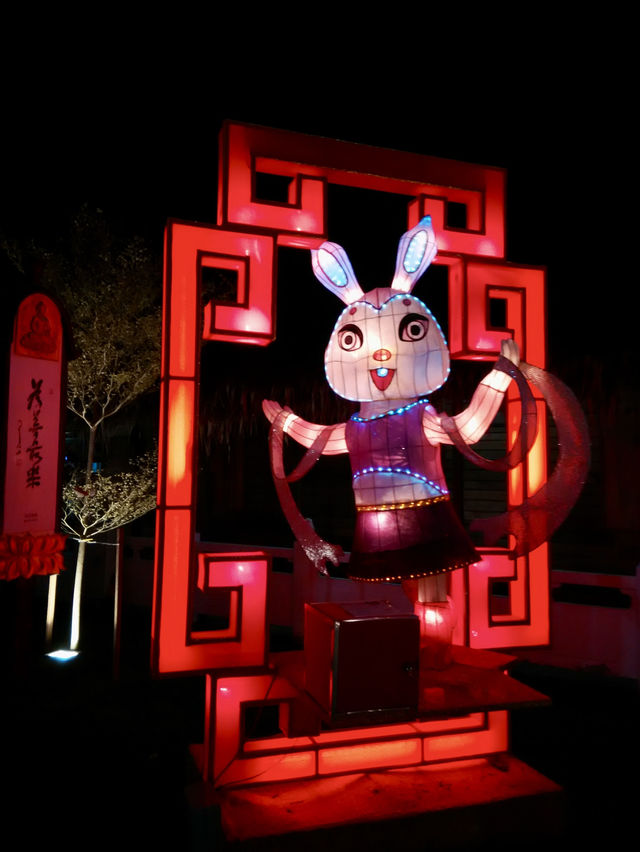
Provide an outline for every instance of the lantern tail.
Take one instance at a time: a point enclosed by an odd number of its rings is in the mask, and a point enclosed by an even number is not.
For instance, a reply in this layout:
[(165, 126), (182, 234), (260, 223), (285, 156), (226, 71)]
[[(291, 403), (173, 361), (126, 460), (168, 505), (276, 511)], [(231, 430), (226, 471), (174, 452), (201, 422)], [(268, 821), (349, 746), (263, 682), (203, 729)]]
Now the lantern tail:
[(472, 522), (471, 529), (480, 531), (483, 535), (485, 544), (490, 546), (494, 544), (505, 534), (512, 534), (517, 541), (512, 554), (519, 557), (533, 550), (548, 539), (562, 523), (577, 500), (587, 477), (590, 455), (589, 438), (586, 419), (579, 403), (572, 391), (560, 380), (540, 368), (521, 362), (520, 368), (525, 378), (540, 391), (556, 424), (558, 436), (559, 456), (552, 474), (544, 485), (534, 494), (502, 515)]

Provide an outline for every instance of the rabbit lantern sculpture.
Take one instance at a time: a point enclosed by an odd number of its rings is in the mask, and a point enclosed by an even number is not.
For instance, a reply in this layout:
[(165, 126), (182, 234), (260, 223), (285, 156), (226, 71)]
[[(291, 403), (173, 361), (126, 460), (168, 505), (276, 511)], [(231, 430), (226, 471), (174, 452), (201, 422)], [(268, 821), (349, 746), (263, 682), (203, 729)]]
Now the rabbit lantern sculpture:
[[(286, 484), (302, 476), (321, 454), (349, 453), (357, 517), (348, 573), (354, 580), (400, 581), (413, 602), (445, 601), (449, 572), (481, 559), (452, 507), (441, 464), (441, 444), (453, 444), (482, 467), (506, 470), (521, 462), (536, 438), (536, 409), (527, 381), (544, 386), (544, 371), (520, 363), (518, 346), (512, 339), (502, 341), (501, 357), (476, 389), (468, 407), (453, 418), (437, 412), (426, 397), (445, 382), (449, 373), (449, 353), (442, 331), (428, 307), (410, 291), (438, 252), (429, 216), (401, 237), (392, 286), (362, 291), (344, 248), (328, 241), (312, 252), (313, 271), (318, 280), (346, 304), (334, 327), (324, 356), (327, 382), (340, 397), (361, 403), (358, 411), (348, 422), (327, 426), (310, 423), (272, 401), (265, 401), (262, 408), (272, 425), (270, 434), (272, 469), (279, 498), (294, 533), (316, 567), (326, 573), (325, 560), (337, 565), (342, 551), (322, 540), (298, 512)], [(484, 531), (495, 539), (507, 531), (517, 536), (516, 553), (527, 552), (549, 533), (549, 508), (561, 515), (558, 499), (566, 505), (575, 501), (586, 465), (584, 433), (571, 428), (575, 453), (583, 462), (579, 471), (574, 460), (555, 488), (522, 506), (499, 526)], [(489, 429), (512, 379), (518, 383), (523, 408), (519, 436), (505, 459), (489, 463), (469, 448)], [(309, 450), (293, 475), (286, 477), (282, 463), (282, 441), (285, 433)], [(579, 421), (582, 413), (566, 388), (556, 381), (554, 401), (542, 390), (554, 411), (553, 401), (570, 404), (569, 422)]]

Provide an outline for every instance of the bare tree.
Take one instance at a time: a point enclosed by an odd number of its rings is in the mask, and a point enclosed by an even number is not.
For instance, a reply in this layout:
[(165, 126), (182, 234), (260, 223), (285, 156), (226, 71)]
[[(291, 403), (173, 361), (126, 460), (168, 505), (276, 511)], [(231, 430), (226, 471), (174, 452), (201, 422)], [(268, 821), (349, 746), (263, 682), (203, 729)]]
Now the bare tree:
[(75, 473), (63, 488), (63, 506), (61, 524), (63, 530), (78, 540), (93, 543), (97, 537), (131, 522), (154, 508), (156, 499), (157, 453), (149, 452), (132, 461), (130, 470), (107, 475), (98, 470), (91, 472), (88, 476)]
[(74, 651), (78, 648), (80, 632), (80, 606), (86, 545), (96, 543), (100, 537), (129, 523), (155, 508), (156, 498), (157, 456), (156, 452), (149, 452), (131, 462), (131, 470), (105, 475), (101, 470), (76, 472), (63, 488), (63, 504), (61, 522), (62, 530), (78, 541), (69, 649)]

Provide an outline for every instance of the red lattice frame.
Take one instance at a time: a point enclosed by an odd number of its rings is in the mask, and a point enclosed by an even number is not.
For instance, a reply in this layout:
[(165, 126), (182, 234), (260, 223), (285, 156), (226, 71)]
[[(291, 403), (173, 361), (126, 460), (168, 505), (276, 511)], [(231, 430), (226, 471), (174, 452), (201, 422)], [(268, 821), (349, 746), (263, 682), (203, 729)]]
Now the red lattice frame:
[[(158, 501), (152, 641), (152, 669), (158, 673), (211, 670), (220, 666), (218, 642), (194, 641), (190, 635), (190, 595), (195, 583), (195, 474), (200, 340), (222, 340), (265, 345), (275, 334), (276, 245), (315, 248), (326, 235), (326, 184), (333, 183), (408, 196), (408, 228), (425, 212), (432, 216), (439, 246), (438, 263), (448, 266), (451, 351), (453, 358), (492, 361), (506, 332), (489, 327), (489, 299), (505, 298), (508, 324), (525, 360), (545, 366), (545, 271), (504, 262), (504, 170), (227, 122), (222, 131), (220, 145), (218, 224), (212, 227), (173, 221), (168, 224), (166, 239)], [(483, 562), (455, 574), (453, 593), (461, 613), (455, 640), (476, 647), (511, 647), (548, 642), (548, 562), (546, 544), (527, 556), (513, 561), (506, 550), (485, 550)], [(526, 462), (509, 475), (507, 499), (512, 506), (546, 480), (546, 429), (543, 402), (538, 402), (542, 416), (536, 445)], [(235, 303), (210, 303), (200, 311), (202, 266), (232, 270), (238, 275), (238, 296)], [(260, 201), (255, 194), (256, 173), (278, 174), (290, 179), (289, 199), (281, 204)], [(511, 613), (492, 616), (489, 604), (490, 584), (493, 578), (507, 579), (511, 590)], [(467, 229), (447, 227), (446, 205), (451, 202), (466, 204)], [(513, 435), (519, 406), (509, 394), (507, 405), (508, 435)]]

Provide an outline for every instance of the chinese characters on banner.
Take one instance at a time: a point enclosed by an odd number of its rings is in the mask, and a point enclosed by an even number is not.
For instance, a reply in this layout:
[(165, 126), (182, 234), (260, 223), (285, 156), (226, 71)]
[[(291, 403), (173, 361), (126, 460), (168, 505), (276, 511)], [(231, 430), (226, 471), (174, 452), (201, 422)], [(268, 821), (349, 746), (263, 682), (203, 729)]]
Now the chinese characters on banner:
[[(28, 397), (27, 408), (32, 414), (32, 420), (28, 430), (34, 436), (26, 448), (30, 466), (26, 469), (26, 488), (39, 487), (41, 483), (40, 464), (44, 461), (41, 453), (43, 448), (40, 442), (40, 433), (43, 427), (40, 418), (42, 407), (42, 387), (43, 379), (36, 380), (32, 377), (31, 382), (32, 390)], [(18, 453), (20, 450), (20, 436), (19, 434)]]

